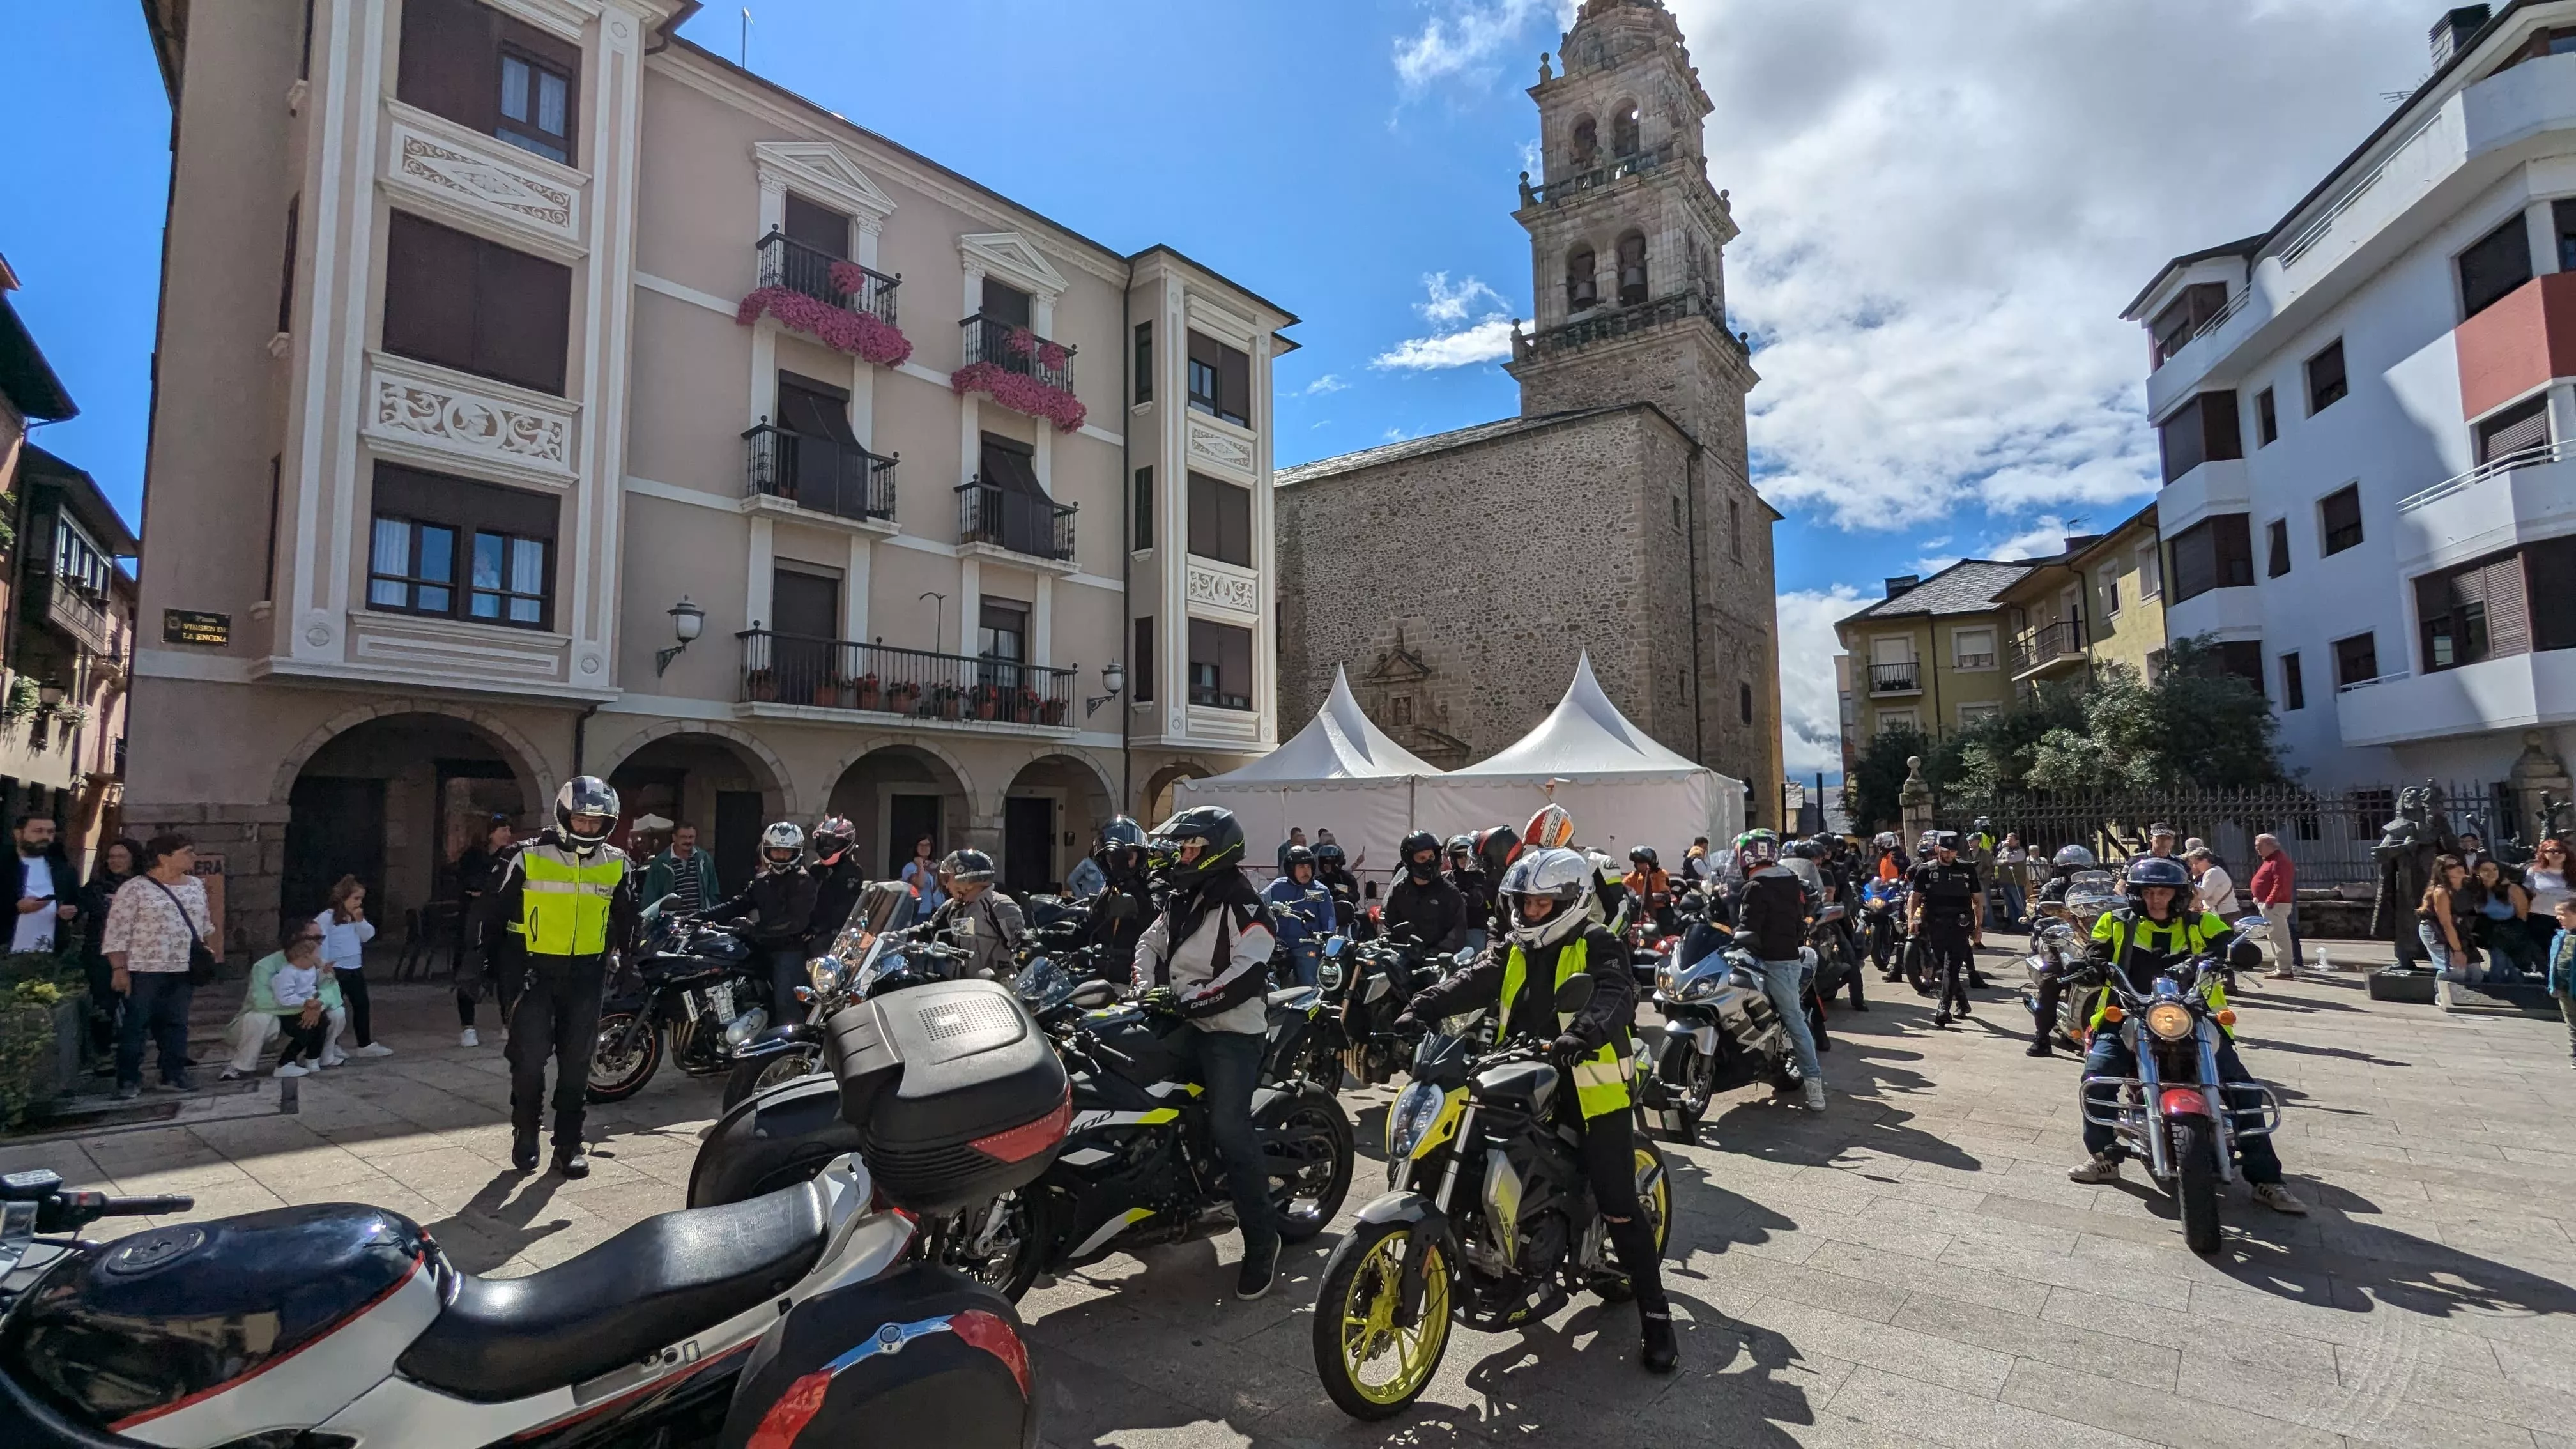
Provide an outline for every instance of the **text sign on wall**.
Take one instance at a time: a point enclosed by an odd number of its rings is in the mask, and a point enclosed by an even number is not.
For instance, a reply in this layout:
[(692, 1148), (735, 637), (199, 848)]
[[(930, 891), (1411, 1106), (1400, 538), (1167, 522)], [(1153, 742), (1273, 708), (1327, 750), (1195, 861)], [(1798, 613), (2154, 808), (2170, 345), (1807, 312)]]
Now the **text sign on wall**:
[(224, 645), (229, 643), (231, 622), (229, 614), (173, 609), (164, 609), (163, 637), (165, 643), (192, 645)]

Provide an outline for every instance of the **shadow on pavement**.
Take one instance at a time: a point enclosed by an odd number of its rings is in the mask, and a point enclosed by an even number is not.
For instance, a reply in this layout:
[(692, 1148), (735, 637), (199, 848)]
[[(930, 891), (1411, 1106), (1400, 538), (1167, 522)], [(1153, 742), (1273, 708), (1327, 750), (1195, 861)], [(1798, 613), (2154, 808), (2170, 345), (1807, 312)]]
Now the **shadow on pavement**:
[[(550, 1201), (561, 1180), (552, 1174), (525, 1174), (504, 1169), (455, 1213), (423, 1226), (458, 1270), (479, 1274), (492, 1272), (537, 1242), (569, 1228), (569, 1220), (558, 1218), (540, 1225), (534, 1220)], [(524, 1184), (526, 1189), (513, 1198), (512, 1191)]]

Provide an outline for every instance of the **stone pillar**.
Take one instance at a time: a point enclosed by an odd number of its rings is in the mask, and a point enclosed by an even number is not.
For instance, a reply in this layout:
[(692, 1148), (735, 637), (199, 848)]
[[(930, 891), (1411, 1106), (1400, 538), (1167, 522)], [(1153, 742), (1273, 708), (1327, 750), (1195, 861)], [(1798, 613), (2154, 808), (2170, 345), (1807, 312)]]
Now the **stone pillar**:
[(1933, 827), (1933, 796), (1922, 776), (1922, 758), (1915, 756), (1908, 759), (1908, 774), (1900, 790), (1900, 805), (1904, 832), (1903, 839), (1908, 845), (1920, 839), (1922, 833)]
[(2537, 729), (2524, 732), (2524, 749), (2507, 774), (2515, 815), (2509, 832), (2498, 832), (2518, 839), (2527, 847), (2535, 845), (2547, 828), (2544, 819), (2544, 801), (2562, 805), (2571, 799), (2571, 781), (2568, 769), (2560, 759), (2549, 752), (2545, 734)]

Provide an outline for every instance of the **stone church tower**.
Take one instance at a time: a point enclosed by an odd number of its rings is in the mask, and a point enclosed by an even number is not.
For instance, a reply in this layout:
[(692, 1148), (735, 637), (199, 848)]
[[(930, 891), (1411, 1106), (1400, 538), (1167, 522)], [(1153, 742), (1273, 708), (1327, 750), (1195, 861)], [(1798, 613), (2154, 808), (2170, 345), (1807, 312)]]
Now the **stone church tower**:
[(1757, 380), (1745, 341), (1727, 328), (1722, 255), (1737, 228), (1707, 173), (1701, 126), (1712, 109), (1672, 16), (1658, 0), (1589, 0), (1528, 93), (1540, 108), (1544, 177), (1522, 176), (1515, 218), (1531, 237), (1536, 322), (1515, 334), (1509, 371), (1522, 388), (1519, 417), (1281, 470), (1275, 497), (1280, 566), (1280, 716), (1286, 729), (1317, 709), (1339, 664), (1371, 718), (1412, 751), (1446, 768), (1484, 758), (1516, 740), (1556, 704), (1582, 648), (1620, 710), (1663, 743), (1749, 785), (1746, 819), (1777, 826), (1782, 773), (1772, 527), (1779, 517), (1749, 485), (1744, 397)]

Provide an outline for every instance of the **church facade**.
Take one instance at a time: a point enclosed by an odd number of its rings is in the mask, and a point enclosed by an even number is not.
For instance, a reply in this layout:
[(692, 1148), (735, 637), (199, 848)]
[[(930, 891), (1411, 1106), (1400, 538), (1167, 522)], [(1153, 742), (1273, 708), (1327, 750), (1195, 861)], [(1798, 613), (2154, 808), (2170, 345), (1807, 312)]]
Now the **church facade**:
[(1407, 749), (1446, 769), (1481, 760), (1515, 741), (1555, 705), (1583, 649), (1614, 704), (1661, 743), (1748, 785), (1747, 821), (1777, 826), (1783, 777), (1771, 509), (1750, 486), (1744, 397), (1757, 381), (1746, 342), (1726, 326), (1722, 250), (1736, 234), (1725, 196), (1708, 182), (1700, 127), (1711, 108), (1671, 15), (1658, 0), (1588, 0), (1530, 93), (1541, 115), (1544, 178), (1522, 177), (1516, 219), (1530, 234), (1537, 315), (1531, 332), (1516, 330), (1509, 371), (1521, 387), (1520, 416), (1311, 463), (1276, 474), (1280, 718), (1312, 714), (1342, 665), (1368, 715)]

